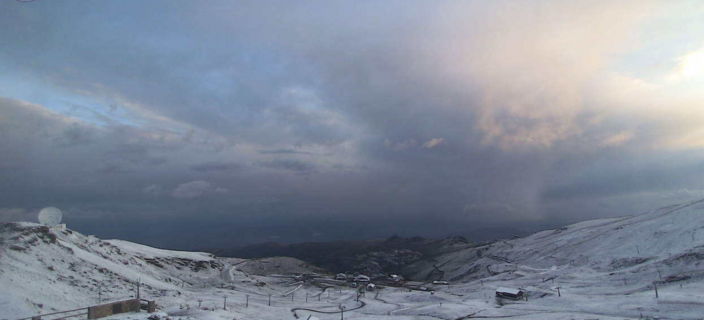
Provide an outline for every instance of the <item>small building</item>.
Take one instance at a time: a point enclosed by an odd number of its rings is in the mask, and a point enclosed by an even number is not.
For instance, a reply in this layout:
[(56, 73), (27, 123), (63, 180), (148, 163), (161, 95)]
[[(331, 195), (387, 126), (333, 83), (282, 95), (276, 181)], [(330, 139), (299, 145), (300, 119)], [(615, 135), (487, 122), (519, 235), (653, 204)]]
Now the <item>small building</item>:
[(402, 281), (403, 279), (403, 277), (399, 275), (392, 274), (389, 278), (389, 280), (396, 282)]
[(355, 277), (354, 281), (357, 282), (366, 282), (366, 283), (370, 282), (370, 278), (368, 276), (364, 275), (359, 275)]
[(518, 289), (502, 287), (500, 287), (496, 289), (496, 297), (501, 298), (506, 298), (510, 299), (517, 300), (523, 299), (524, 292), (522, 290)]
[(376, 285), (372, 283), (371, 283), (367, 285), (366, 288), (367, 291), (372, 291), (376, 289)]
[(347, 275), (343, 273), (339, 273), (337, 274), (335, 279), (337, 280), (341, 280), (343, 281), (347, 280)]

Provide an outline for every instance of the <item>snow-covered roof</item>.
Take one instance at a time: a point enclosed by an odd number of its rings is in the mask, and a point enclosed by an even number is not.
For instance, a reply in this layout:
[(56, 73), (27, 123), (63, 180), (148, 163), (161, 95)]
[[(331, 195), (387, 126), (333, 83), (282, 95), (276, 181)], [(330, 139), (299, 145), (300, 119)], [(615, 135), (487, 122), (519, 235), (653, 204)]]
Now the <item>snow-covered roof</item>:
[(500, 287), (495, 290), (498, 292), (499, 292), (511, 294), (518, 295), (521, 291), (522, 290), (512, 288)]

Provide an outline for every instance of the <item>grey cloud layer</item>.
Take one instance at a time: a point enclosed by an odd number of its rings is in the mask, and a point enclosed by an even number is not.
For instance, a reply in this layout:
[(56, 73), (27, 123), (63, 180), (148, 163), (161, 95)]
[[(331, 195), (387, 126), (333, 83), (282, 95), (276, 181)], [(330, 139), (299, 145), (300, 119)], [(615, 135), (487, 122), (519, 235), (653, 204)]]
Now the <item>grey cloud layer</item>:
[[(98, 228), (91, 216), (116, 217), (129, 216), (142, 221), (169, 216), (171, 229), (195, 238), (216, 224), (221, 232), (249, 230), (246, 236), (223, 239), (243, 243), (274, 238), (298, 242), (321, 230), (328, 230), (323, 238), (381, 236), (392, 233), (443, 236), (488, 226), (537, 228), (590, 218), (635, 213), (646, 205), (632, 206), (636, 202), (658, 205), (693, 198), (702, 188), (702, 153), (696, 150), (662, 150), (663, 137), (680, 137), (695, 129), (701, 119), (676, 127), (685, 112), (657, 122), (649, 114), (632, 112), (649, 102), (620, 96), (619, 85), (604, 80), (604, 70), (636, 41), (632, 31), (648, 18), (655, 5), (641, 1), (595, 2), (590, 6), (566, 2), (474, 2), (470, 3), (386, 2), (312, 2), (148, 1), (41, 1), (20, 3), (0, 2), (0, 38), (13, 45), (0, 48), (0, 65), (42, 88), (64, 93), (61, 97), (5, 92), (0, 101), (0, 149), (0, 179), (7, 182), (0, 189), (0, 215), (16, 217), (49, 204), (65, 208), (67, 218), (85, 229)], [(112, 235), (159, 241), (125, 228), (101, 231)], [(365, 219), (381, 221), (371, 227)], [(613, 102), (624, 108), (611, 111)]]

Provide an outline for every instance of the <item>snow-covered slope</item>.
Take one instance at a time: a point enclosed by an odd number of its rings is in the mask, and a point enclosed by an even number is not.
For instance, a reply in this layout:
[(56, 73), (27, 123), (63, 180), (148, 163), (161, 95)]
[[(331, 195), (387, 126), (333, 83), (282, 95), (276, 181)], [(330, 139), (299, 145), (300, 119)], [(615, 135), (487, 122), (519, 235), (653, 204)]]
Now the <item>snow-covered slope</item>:
[(179, 294), (183, 286), (195, 286), (218, 280), (225, 265), (210, 254), (162, 250), (120, 240), (103, 241), (93, 236), (87, 236), (61, 227), (49, 228), (35, 223), (23, 222), (0, 224), (0, 311), (0, 318), (4, 315), (24, 315), (72, 309), (97, 304), (101, 292), (103, 301), (111, 301), (136, 295), (137, 281), (141, 282), (141, 294), (154, 296)]
[[(311, 280), (278, 274), (319, 272), (314, 267), (292, 258), (270, 258), (255, 260), (215, 257), (210, 254), (162, 250), (119, 240), (104, 241), (63, 228), (50, 228), (32, 223), (0, 223), (0, 319), (10, 319), (97, 304), (99, 287), (105, 302), (134, 296), (137, 281), (141, 279), (141, 296), (156, 300), (160, 312), (175, 320), (207, 320), (248, 319), (277, 320), (318, 316), (322, 319), (338, 319), (340, 306), (346, 307), (345, 318), (362, 320), (379, 319), (433, 319), (512, 318), (529, 320), (586, 319), (636, 319), (644, 317), (658, 317), (662, 319), (701, 319), (704, 308), (704, 200), (665, 208), (632, 217), (588, 221), (553, 230), (540, 232), (524, 238), (499, 241), (490, 244), (439, 254), (433, 259), (418, 262), (406, 267), (406, 274), (422, 282), (410, 283), (406, 289), (379, 286), (362, 297), (357, 297), (357, 288), (350, 288), (347, 283), (330, 280)], [(526, 301), (510, 301), (493, 298), (496, 287), (522, 288), (530, 299)], [(114, 319), (148, 319), (143, 313), (110, 317)], [(451, 285), (435, 285), (428, 280), (447, 279)], [(407, 289), (429, 287), (434, 293)]]
[(237, 266), (237, 270), (243, 271), (249, 274), (266, 276), (264, 275), (303, 274), (317, 273), (322, 274), (328, 273), (327, 271), (297, 259), (289, 257), (269, 257), (271, 258), (255, 259), (249, 260)]
[[(436, 290), (442, 290), (454, 296), (462, 297), (463, 301), (485, 302), (490, 308), (476, 306), (476, 317), (514, 317), (522, 319), (575, 319), (586, 318), (615, 319), (653, 317), (664, 319), (700, 319), (704, 312), (704, 238), (704, 200), (680, 205), (670, 206), (642, 214), (623, 218), (586, 221), (554, 230), (540, 232), (524, 238), (505, 240), (437, 256), (433, 259), (419, 262), (405, 267), (406, 274), (417, 280), (425, 281), (440, 279), (451, 281), (451, 286), (425, 285)], [(491, 299), (497, 287), (521, 288), (529, 297), (528, 301), (510, 302)]]
[(517, 268), (531, 268), (536, 270), (566, 268), (564, 272), (580, 269), (611, 273), (616, 272), (647, 274), (657, 277), (685, 273), (694, 273), (701, 268), (704, 259), (704, 199), (686, 204), (667, 207), (643, 214), (614, 219), (593, 220), (570, 225), (559, 229), (540, 232), (524, 238), (498, 241), (488, 245), (458, 251), (408, 266), (405, 271), (417, 280), (441, 279), (453, 281), (468, 281), (513, 271)]

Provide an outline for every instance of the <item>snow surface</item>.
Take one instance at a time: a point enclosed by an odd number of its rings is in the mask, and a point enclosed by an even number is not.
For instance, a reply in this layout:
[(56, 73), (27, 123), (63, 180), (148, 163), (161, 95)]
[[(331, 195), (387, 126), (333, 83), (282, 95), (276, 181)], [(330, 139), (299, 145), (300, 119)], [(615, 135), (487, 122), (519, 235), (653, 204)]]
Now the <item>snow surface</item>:
[(120, 240), (106, 240), (106, 242), (118, 247), (122, 250), (126, 252), (145, 257), (154, 258), (160, 257), (163, 258), (180, 258), (194, 260), (214, 260), (214, 256), (209, 253), (193, 252), (179, 251), (163, 250), (131, 242)]
[[(356, 300), (356, 290), (339, 281), (304, 281), (285, 275), (290, 267), (301, 273), (320, 271), (300, 261), (280, 258), (260, 261), (230, 258), (217, 258), (209, 254), (163, 250), (119, 240), (103, 240), (61, 228), (51, 229), (30, 223), (0, 224), (0, 319), (12, 319), (97, 304), (100, 286), (104, 303), (134, 296), (137, 281), (141, 281), (141, 297), (157, 301), (159, 314), (175, 319), (309, 319), (341, 319), (340, 307), (345, 307), (344, 319), (460, 319), (483, 318), (538, 319), (634, 319), (642, 318), (677, 319), (704, 319), (704, 200), (661, 209), (635, 216), (582, 222), (559, 229), (540, 232), (525, 238), (498, 241), (488, 245), (448, 253), (409, 267), (407, 273), (415, 279), (426, 279), (418, 284), (433, 289), (434, 293), (378, 285), (377, 289)], [(493, 294), (498, 287), (519, 288), (528, 296), (528, 301), (497, 300)], [(150, 315), (145, 312), (112, 316), (108, 319), (145, 319)], [(431, 280), (447, 280), (451, 285), (433, 285)], [(222, 308), (227, 296), (227, 310)], [(655, 284), (659, 297), (655, 297)]]

